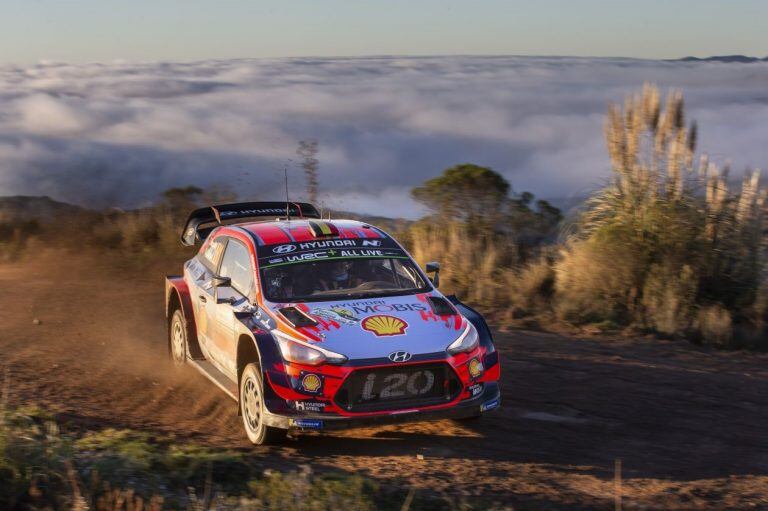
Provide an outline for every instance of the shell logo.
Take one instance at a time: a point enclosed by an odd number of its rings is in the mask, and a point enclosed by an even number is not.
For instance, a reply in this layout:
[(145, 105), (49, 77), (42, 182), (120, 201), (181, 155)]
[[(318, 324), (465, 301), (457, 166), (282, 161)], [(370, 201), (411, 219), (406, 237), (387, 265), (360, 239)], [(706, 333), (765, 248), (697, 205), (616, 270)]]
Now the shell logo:
[(305, 391), (313, 393), (318, 391), (321, 386), (321, 382), (320, 378), (316, 375), (311, 373), (304, 376), (302, 380), (302, 386)]
[(472, 378), (476, 378), (480, 375), (483, 370), (483, 366), (481, 362), (477, 358), (473, 358), (469, 363), (469, 373)]
[(361, 326), (364, 330), (371, 332), (377, 336), (394, 336), (404, 334), (408, 326), (408, 324), (403, 320), (394, 316), (384, 315), (374, 315), (366, 318), (362, 321)]

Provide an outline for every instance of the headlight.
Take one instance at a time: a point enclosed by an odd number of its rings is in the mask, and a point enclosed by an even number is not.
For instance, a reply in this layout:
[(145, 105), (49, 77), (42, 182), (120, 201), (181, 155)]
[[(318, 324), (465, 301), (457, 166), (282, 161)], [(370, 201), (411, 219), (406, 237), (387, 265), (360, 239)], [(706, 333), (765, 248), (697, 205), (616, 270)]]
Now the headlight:
[(347, 359), (345, 356), (326, 350), (311, 347), (281, 334), (275, 335), (283, 357), (287, 361), (307, 365), (320, 365), (324, 363), (339, 364), (344, 363)]
[(478, 346), (479, 342), (479, 336), (477, 331), (473, 325), (470, 322), (467, 327), (461, 335), (451, 344), (447, 348), (448, 353), (452, 355), (465, 352), (470, 352)]

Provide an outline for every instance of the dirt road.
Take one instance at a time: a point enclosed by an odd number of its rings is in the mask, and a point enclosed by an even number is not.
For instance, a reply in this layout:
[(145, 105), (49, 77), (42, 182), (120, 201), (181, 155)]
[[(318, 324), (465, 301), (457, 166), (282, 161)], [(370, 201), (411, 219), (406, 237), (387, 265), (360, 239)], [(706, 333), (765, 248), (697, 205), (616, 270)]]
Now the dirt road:
[(423, 491), (485, 497), (547, 509), (614, 509), (614, 460), (621, 459), (623, 509), (678, 509), (768, 508), (768, 355), (719, 352), (682, 343), (645, 340), (578, 340), (555, 335), (521, 331), (496, 335), (502, 363), (504, 409), (468, 427), (449, 421), (353, 430), (329, 436), (307, 436), (278, 447), (253, 448), (246, 441), (232, 401), (193, 371), (174, 371), (166, 359), (162, 277), (164, 268), (139, 271), (118, 268), (108, 261), (81, 261), (42, 255), (33, 263), (0, 265), (0, 351), (11, 380), (11, 401), (41, 403), (67, 420), (95, 429), (108, 426), (176, 434), (180, 440), (245, 450), (268, 467), (283, 469), (310, 462), (318, 470), (336, 470), (359, 473), (385, 481), (396, 479)]

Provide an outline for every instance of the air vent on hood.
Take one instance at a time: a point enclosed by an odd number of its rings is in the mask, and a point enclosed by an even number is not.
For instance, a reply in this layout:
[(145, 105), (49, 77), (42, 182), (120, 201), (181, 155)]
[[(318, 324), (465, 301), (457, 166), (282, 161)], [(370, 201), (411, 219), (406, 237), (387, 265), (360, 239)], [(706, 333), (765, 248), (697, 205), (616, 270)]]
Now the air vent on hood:
[(453, 306), (445, 299), (441, 297), (433, 296), (429, 296), (428, 301), (430, 305), (432, 310), (435, 314), (440, 316), (449, 315), (454, 315), (458, 313)]
[(294, 306), (280, 308), (279, 311), (290, 324), (295, 327), (303, 327), (314, 326), (318, 324), (316, 320)]

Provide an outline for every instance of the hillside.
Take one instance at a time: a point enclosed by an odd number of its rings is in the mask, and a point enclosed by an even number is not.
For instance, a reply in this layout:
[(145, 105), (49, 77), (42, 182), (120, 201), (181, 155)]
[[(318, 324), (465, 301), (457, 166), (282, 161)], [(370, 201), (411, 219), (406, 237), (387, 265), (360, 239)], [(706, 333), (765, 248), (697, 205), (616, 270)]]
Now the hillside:
[(0, 222), (39, 220), (47, 220), (83, 213), (87, 211), (81, 207), (62, 202), (57, 201), (47, 196), (6, 196), (0, 198)]

